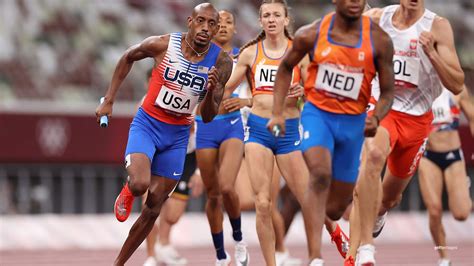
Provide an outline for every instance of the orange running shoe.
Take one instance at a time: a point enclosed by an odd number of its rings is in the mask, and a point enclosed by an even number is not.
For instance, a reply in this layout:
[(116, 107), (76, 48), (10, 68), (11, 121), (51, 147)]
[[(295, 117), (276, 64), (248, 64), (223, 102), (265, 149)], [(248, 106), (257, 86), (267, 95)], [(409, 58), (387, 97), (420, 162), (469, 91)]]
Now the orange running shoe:
[(344, 266), (354, 266), (355, 264), (354, 260), (352, 256), (350, 256), (344, 260)]
[(114, 212), (116, 217), (118, 221), (123, 222), (128, 218), (131, 212), (134, 200), (134, 197), (129, 189), (128, 184), (127, 182), (123, 188), (120, 193), (117, 197), (114, 206)]
[(346, 258), (346, 255), (349, 249), (349, 236), (348, 238), (337, 223), (336, 226), (335, 230), (331, 233), (330, 232), (332, 242), (335, 243), (336, 246), (340, 254), (343, 258)]

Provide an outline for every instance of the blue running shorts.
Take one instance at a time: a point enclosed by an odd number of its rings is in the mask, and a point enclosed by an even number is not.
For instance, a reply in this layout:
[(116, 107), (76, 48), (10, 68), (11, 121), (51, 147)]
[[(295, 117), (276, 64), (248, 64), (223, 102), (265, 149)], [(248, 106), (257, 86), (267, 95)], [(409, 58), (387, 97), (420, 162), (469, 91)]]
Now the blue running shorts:
[(299, 118), (287, 119), (285, 124), (286, 126), (286, 131), (285, 136), (281, 137), (276, 137), (271, 134), (266, 127), (269, 119), (258, 116), (254, 114), (250, 113), (247, 123), (246, 134), (248, 134), (248, 138), (246, 139), (246, 143), (252, 143), (250, 142), (258, 143), (270, 149), (275, 155), (282, 154), (286, 154), (300, 149), (300, 145), (301, 141), (299, 127)]
[(231, 113), (221, 115), (217, 115), (212, 121), (208, 123), (203, 123), (201, 116), (196, 116), (196, 149), (204, 149), (209, 148), (214, 149), (218, 149), (223, 142), (229, 139), (234, 138), (238, 139), (243, 141), (244, 137), (244, 130), (241, 116), (240, 111), (236, 111)]
[(302, 150), (304, 152), (313, 147), (322, 146), (330, 151), (332, 159), (332, 175), (335, 180), (351, 183), (355, 183), (357, 179), (360, 163), (361, 150), (364, 140), (364, 132), (366, 113), (358, 115), (338, 114), (325, 111), (318, 108), (312, 103), (308, 102), (304, 104), (301, 120), (303, 128)]
[(128, 141), (125, 154), (125, 159), (127, 166), (131, 163), (129, 155), (133, 153), (141, 153), (146, 154), (151, 163), (151, 174), (176, 180), (180, 179), (183, 172), (184, 163), (186, 155), (187, 146), (189, 139), (191, 125), (174, 125), (162, 122), (150, 116), (140, 107), (130, 126)]

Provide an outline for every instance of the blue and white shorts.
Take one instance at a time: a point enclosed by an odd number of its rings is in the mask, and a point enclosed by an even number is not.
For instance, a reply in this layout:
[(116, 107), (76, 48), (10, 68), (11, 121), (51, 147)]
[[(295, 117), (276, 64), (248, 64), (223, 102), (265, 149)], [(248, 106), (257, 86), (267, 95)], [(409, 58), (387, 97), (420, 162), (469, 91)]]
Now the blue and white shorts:
[(181, 178), (183, 170), (190, 130), (191, 125), (174, 125), (162, 122), (150, 116), (141, 107), (134, 118), (130, 127), (128, 141), (125, 154), (125, 158), (126, 164), (132, 163), (129, 155), (133, 153), (141, 153), (146, 154), (151, 163), (151, 174), (177, 180)]

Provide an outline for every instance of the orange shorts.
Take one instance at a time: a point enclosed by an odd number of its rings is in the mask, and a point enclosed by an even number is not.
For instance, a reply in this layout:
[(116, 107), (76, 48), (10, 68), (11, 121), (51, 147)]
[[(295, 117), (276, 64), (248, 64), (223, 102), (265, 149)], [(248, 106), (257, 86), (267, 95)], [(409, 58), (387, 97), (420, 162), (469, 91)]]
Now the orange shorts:
[(380, 126), (384, 127), (389, 132), (390, 138), (390, 153), (387, 159), (387, 167), (394, 176), (401, 178), (409, 178), (414, 174), (418, 166), (420, 160), (424, 152), (427, 140), (430, 132), (433, 115), (431, 110), (428, 112), (420, 116), (416, 116), (392, 110), (391, 110), (384, 119), (380, 122)]

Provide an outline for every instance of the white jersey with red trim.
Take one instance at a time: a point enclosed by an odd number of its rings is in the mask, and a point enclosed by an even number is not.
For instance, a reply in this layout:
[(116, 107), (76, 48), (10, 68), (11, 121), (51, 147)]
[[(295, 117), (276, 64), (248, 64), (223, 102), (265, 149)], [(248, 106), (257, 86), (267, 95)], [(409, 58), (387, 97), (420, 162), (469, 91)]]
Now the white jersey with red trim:
[(452, 130), (456, 130), (459, 126), (460, 111), (459, 107), (456, 103), (454, 96), (455, 95), (444, 87), (441, 95), (433, 102), (432, 109), (434, 117), (432, 124), (432, 130), (435, 131)]
[[(442, 90), (441, 82), (437, 73), (429, 59), (423, 50), (419, 40), (420, 34), (425, 31), (431, 31), (432, 25), (436, 14), (426, 9), (418, 21), (406, 29), (402, 30), (395, 28), (392, 22), (394, 13), (399, 7), (399, 5), (393, 5), (384, 8), (379, 24), (383, 30), (387, 32), (392, 39), (394, 47), (394, 55), (393, 59), (394, 65), (395, 83), (394, 100), (392, 108), (394, 110), (416, 116), (422, 115), (430, 111), (433, 101), (441, 94)], [(378, 100), (380, 93), (379, 80), (376, 78), (373, 83), (373, 96)]]

